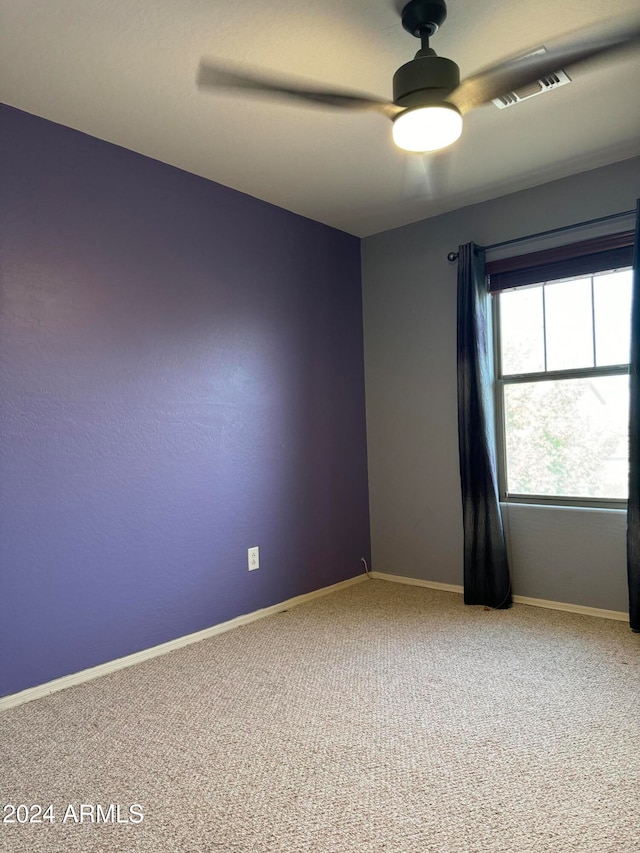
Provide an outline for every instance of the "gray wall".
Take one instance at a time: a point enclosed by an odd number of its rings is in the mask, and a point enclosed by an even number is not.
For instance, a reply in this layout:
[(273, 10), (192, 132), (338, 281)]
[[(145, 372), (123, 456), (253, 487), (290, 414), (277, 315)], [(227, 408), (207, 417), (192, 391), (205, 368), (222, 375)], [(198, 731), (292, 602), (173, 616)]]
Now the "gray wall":
[[(456, 265), (448, 262), (446, 253), (471, 240), (486, 245), (634, 208), (640, 189), (640, 158), (635, 158), (366, 238), (362, 244), (366, 384), (372, 560), (374, 570), (403, 576), (453, 584), (462, 584), (462, 534), (457, 437), (456, 363)], [(621, 611), (627, 610), (625, 550), (625, 513), (613, 511), (571, 510), (512, 506), (508, 514), (509, 544), (515, 594)]]

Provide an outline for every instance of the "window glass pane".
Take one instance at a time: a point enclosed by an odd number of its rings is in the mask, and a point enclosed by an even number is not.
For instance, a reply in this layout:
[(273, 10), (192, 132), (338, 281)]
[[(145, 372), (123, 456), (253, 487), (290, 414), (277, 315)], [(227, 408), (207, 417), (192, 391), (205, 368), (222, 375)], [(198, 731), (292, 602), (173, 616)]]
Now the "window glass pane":
[(545, 285), (545, 305), (547, 344), (547, 370), (553, 370), (587, 367), (593, 367), (593, 333), (591, 287), (591, 278), (569, 281)]
[(544, 342), (542, 292), (542, 286), (501, 293), (500, 298), (500, 331), (502, 370), (502, 375), (544, 371)]
[(509, 384), (504, 387), (507, 471), (507, 490), (513, 494), (626, 499), (627, 495), (628, 461), (628, 425), (629, 381), (627, 375), (581, 379)]
[(628, 363), (630, 354), (630, 326), (632, 287), (632, 270), (613, 272), (594, 277), (594, 298), (596, 345), (596, 365), (601, 366)]

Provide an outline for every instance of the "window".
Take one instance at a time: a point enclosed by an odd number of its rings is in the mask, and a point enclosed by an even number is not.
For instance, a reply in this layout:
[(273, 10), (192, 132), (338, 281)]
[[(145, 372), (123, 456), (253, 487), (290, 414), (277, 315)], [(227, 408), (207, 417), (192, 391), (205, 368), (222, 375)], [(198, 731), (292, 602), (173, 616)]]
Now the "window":
[(628, 469), (629, 354), (632, 281), (631, 233), (512, 259), (487, 264), (493, 296), (494, 335), (496, 346), (496, 404), (500, 489), (502, 500), (579, 505), (621, 506), (627, 497)]

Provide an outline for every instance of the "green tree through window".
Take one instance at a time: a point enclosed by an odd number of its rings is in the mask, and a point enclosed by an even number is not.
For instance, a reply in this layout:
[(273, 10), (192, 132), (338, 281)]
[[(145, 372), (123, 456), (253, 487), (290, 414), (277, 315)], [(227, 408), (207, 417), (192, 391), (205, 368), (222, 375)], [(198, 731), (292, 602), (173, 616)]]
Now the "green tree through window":
[(497, 393), (503, 497), (542, 499), (559, 498), (564, 502), (623, 501), (627, 498), (628, 418), (628, 375), (631, 293), (631, 270), (614, 270), (562, 281), (541, 282), (497, 294), (496, 334), (498, 354)]

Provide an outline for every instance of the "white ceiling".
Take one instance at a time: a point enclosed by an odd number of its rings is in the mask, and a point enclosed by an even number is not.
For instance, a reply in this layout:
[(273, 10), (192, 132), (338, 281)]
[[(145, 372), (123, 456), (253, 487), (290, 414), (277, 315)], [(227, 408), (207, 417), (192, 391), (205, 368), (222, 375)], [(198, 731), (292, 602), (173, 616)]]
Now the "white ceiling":
[[(197, 174), (362, 237), (455, 208), (640, 154), (640, 49), (614, 63), (570, 71), (573, 83), (503, 111), (490, 105), (466, 115), (464, 134), (446, 158), (446, 185), (440, 180), (425, 198), (422, 159), (400, 153), (391, 142), (391, 122), (378, 114), (349, 113), (201, 92), (194, 83), (202, 55), (300, 76), (326, 84), (391, 98), (391, 79), (396, 68), (413, 57), (420, 44), (402, 28), (394, 0), (76, 0), (0, 0), (0, 101)], [(448, 19), (430, 43), (440, 55), (456, 60), (464, 77), (502, 57), (518, 54), (576, 28), (637, 10), (637, 0), (448, 0)]]

